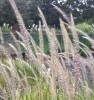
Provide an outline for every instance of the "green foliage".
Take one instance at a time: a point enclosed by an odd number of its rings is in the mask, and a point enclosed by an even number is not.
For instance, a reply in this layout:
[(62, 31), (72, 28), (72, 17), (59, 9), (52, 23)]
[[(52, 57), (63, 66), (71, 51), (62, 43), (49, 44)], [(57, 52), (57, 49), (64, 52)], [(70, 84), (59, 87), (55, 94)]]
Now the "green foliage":
[(82, 23), (80, 23), (76, 25), (76, 29), (77, 28), (81, 30), (88, 34), (94, 34), (94, 30), (93, 26), (88, 24), (89, 23), (84, 22)]
[[(45, 33), (43, 35), (44, 47), (44, 52), (47, 54), (49, 54), (49, 48), (48, 39)], [(32, 36), (38, 46), (39, 44), (39, 36), (36, 32), (35, 34), (32, 34)]]
[[(17, 70), (17, 72), (18, 72), (20, 77), (23, 78), (23, 74), (24, 75), (29, 78), (27, 79), (30, 85), (35, 86), (37, 81), (36, 80), (34, 75), (36, 75), (37, 78), (40, 78), (40, 74), (38, 70), (39, 69), (37, 69), (35, 64), (32, 64), (32, 66), (29, 65), (24, 62), (20, 62), (19, 60), (14, 60), (13, 62)], [(32, 68), (31, 69), (31, 67), (32, 67)], [(20, 72), (21, 72), (21, 73), (20, 74)]]
[(7, 84), (4, 79), (4, 76), (3, 78), (1, 74), (0, 76), (0, 87), (3, 86), (1, 87), (5, 88)]
[(90, 25), (94, 24), (94, 18), (91, 18), (84, 21), (84, 22), (88, 23)]
[(41, 80), (38, 81), (40, 82), (37, 82), (36, 86), (32, 87), (32, 89), (31, 93), (23, 94), (25, 95), (21, 96), (20, 100), (40, 100), (38, 99), (43, 100), (51, 100), (51, 95), (49, 87), (46, 83)]

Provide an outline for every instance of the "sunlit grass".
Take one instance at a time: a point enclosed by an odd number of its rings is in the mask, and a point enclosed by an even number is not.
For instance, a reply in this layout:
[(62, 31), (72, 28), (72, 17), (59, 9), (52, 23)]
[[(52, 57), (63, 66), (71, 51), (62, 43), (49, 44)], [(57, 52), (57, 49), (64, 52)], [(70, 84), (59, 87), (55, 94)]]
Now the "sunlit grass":
[[(38, 40), (34, 40), (33, 38), (26, 29), (22, 18), (18, 10), (14, 0), (9, 0), (10, 3), (13, 9), (19, 25), (20, 29), (21, 32), (16, 32), (17, 34), (20, 38), (20, 40), (17, 40), (14, 35), (14, 34), (10, 33), (14, 41), (15, 45), (11, 44), (8, 44), (9, 48), (13, 50), (17, 56), (15, 59), (12, 59), (11, 55), (3, 44), (3, 42), (2, 41), (0, 45), (0, 49), (3, 54), (2, 58), (0, 62), (0, 94), (1, 98), (4, 98), (4, 100), (93, 100), (94, 98), (94, 58), (91, 49), (82, 42), (80, 41), (79, 40), (78, 31), (80, 35), (81, 34), (82, 38), (83, 38), (89, 41), (93, 49), (94, 47), (94, 40), (91, 38), (85, 33), (76, 28), (75, 27), (72, 15), (71, 14), (71, 19), (69, 23), (65, 23), (62, 19), (60, 19), (61, 37), (63, 44), (60, 44), (59, 39), (57, 39), (56, 33), (56, 29), (52, 28), (48, 26), (45, 18), (40, 8), (38, 8), (40, 16), (44, 25), (44, 30), (42, 30), (41, 23), (39, 23), (39, 30), (38, 32), (39, 36)], [(47, 44), (49, 48), (49, 50), (48, 48), (49, 53), (45, 52), (45, 49), (46, 45), (43, 40), (44, 33), (47, 37)], [(21, 46), (22, 46), (26, 53), (26, 59), (24, 60), (22, 59), (21, 52)], [(70, 29), (73, 40), (71, 39), (70, 39), (68, 31), (66, 28), (66, 26)], [(63, 14), (61, 15), (65, 14), (61, 9), (55, 6), (54, 6), (56, 10)], [(80, 50), (82, 50), (85, 55), (85, 57), (84, 57), (80, 54)], [(2, 37), (1, 41), (3, 40), (2, 31), (1, 32), (1, 37)], [(62, 48), (63, 46), (63, 50), (62, 52)]]

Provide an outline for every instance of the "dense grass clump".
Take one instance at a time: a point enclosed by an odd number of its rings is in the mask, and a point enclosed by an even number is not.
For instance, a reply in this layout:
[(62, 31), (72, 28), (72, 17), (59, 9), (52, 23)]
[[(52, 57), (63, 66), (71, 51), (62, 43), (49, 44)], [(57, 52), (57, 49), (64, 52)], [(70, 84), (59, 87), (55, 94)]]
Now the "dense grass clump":
[[(94, 63), (93, 52), (89, 47), (79, 40), (78, 31), (80, 35), (81, 34), (82, 38), (86, 39), (90, 44), (93, 49), (94, 47), (94, 40), (91, 38), (85, 33), (76, 28), (75, 27), (72, 15), (71, 16), (71, 20), (67, 19), (69, 22), (68, 24), (63, 22), (60, 18), (61, 37), (63, 44), (60, 44), (59, 40), (56, 35), (56, 30), (53, 28), (49, 28), (46, 21), (44, 16), (40, 8), (38, 8), (40, 17), (41, 17), (43, 24), (43, 28), (41, 22), (39, 22), (39, 26), (38, 33), (39, 38), (36, 42), (26, 29), (22, 18), (18, 10), (14, 0), (8, 0), (12, 7), (20, 27), (20, 32), (16, 32), (16, 33), (20, 38), (20, 40), (17, 40), (15, 36), (10, 31), (10, 35), (11, 35), (15, 44), (15, 45), (9, 43), (8, 46), (14, 51), (17, 56), (13, 60), (12, 58), (6, 47), (2, 41), (3, 40), (2, 31), (0, 32), (2, 37), (1, 40), (0, 49), (4, 56), (5, 57), (1, 56), (3, 59), (0, 60), (0, 99), (7, 100), (93, 100), (94, 98)], [(48, 55), (45, 51), (46, 46), (43, 39), (44, 35), (44, 32), (47, 38), (47, 45), (49, 46), (48, 53), (49, 51)], [(24, 60), (22, 59), (21, 52), (21, 47), (23, 47), (26, 53), (26, 59)], [(69, 34), (66, 28), (66, 26), (70, 29), (73, 40), (71, 41)], [(66, 14), (57, 7), (53, 5), (61, 14)], [(84, 58), (80, 53), (81, 50), (85, 54)], [(64, 47), (62, 52), (62, 45)]]

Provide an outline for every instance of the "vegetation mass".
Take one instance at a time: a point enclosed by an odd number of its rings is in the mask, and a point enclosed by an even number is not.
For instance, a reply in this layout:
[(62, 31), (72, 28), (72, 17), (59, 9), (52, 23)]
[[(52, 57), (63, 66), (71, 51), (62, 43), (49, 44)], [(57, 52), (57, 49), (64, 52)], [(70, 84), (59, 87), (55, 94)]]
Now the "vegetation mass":
[[(0, 27), (0, 50), (1, 54), (0, 67), (0, 100), (94, 100), (94, 51), (93, 53), (94, 47), (94, 40), (87, 33), (92, 31), (92, 26), (88, 24), (84, 23), (81, 23), (87, 26), (83, 31), (77, 28), (83, 28), (79, 25), (75, 26), (74, 20), (72, 14), (70, 15), (70, 19), (67, 18), (68, 23), (64, 22), (61, 18), (59, 18), (60, 28), (60, 37), (59, 39), (57, 36), (57, 31), (54, 27), (49, 27), (42, 11), (38, 6), (38, 10), (41, 21), (40, 20), (38, 24), (39, 25), (38, 30), (38, 38), (37, 42), (27, 30), (24, 23), (23, 19), (17, 7), (15, 0), (8, 0), (9, 4), (10, 4), (15, 15), (20, 29), (20, 32), (16, 31), (14, 35), (14, 33), (12, 33), (11, 28), (8, 30), (12, 38), (13, 44), (11, 43), (7, 43), (8, 48), (9, 48), (14, 52), (16, 56), (13, 57), (6, 47), (4, 39), (2, 30), (4, 29)], [(62, 15), (66, 14), (60, 9), (60, 8), (55, 5), (53, 5), (54, 9), (60, 13)], [(22, 47), (24, 50), (26, 55), (24, 59), (23, 58), (21, 52), (22, 54)], [(86, 44), (80, 40), (80, 37), (86, 42), (89, 43), (90, 47)], [(48, 53), (44, 51), (46, 50), (45, 49), (46, 45), (48, 49)], [(47, 41), (47, 43), (45, 43), (44, 37), (46, 37)], [(15, 34), (20, 37), (19, 38), (18, 40)], [(88, 26), (90, 30), (86, 30), (87, 28)], [(63, 41), (61, 44), (60, 38)], [(84, 56), (81, 54), (83, 52)], [(71, 33), (71, 38), (70, 36)]]

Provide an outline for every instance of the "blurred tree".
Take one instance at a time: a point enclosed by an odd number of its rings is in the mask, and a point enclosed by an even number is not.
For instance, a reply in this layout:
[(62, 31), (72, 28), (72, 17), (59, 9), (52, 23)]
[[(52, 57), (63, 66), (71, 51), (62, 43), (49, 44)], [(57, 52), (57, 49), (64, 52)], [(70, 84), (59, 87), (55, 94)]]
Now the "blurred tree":
[(10, 22), (11, 25), (15, 23), (16, 23), (16, 19), (10, 6), (9, 7), (9, 3), (5, 0), (0, 0), (0, 25), (3, 25), (3, 23), (7, 23), (8, 25)]
[[(94, 12), (93, 14), (94, 8), (94, 0), (67, 0), (63, 5), (61, 1), (60, 5), (61, 9), (62, 9), (67, 13), (68, 13), (72, 12), (75, 20), (77, 22), (85, 21), (86, 20), (94, 19)], [(92, 21), (94, 22), (93, 20)]]
[[(38, 22), (40, 19), (38, 13), (37, 7), (39, 6), (42, 10), (46, 18), (49, 25), (54, 26), (54, 25), (58, 27), (59, 26), (59, 22), (58, 18), (62, 16), (53, 8), (52, 4), (54, 4), (58, 6), (69, 15), (70, 13), (71, 12), (72, 12), (75, 20), (77, 22), (85, 20), (94, 19), (94, 12), (93, 14), (94, 8), (94, 0), (15, 0), (17, 4), (18, 8), (22, 15), (27, 27), (32, 26), (33, 23), (38, 24)], [(8, 2), (6, 1), (8, 0), (1, 0), (0, 3), (0, 24), (7, 23), (13, 24), (16, 23), (16, 20), (13, 12)], [(94, 20), (92, 21), (90, 22), (94, 22)]]
[(94, 0), (87, 0), (86, 5), (85, 7), (82, 15), (83, 19), (87, 20), (91, 20), (92, 18), (92, 22), (90, 23), (94, 23)]

